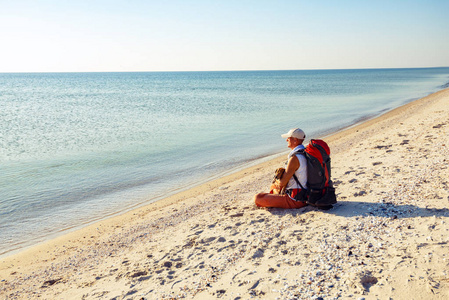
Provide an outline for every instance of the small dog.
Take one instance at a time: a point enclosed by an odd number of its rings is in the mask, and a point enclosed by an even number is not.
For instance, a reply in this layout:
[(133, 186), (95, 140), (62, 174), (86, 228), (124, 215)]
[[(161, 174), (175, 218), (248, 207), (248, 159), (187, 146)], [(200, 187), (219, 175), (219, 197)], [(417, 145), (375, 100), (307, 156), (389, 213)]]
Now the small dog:
[(270, 187), (270, 193), (273, 194), (279, 194), (283, 195), (285, 192), (285, 187), (281, 189), (280, 188), (280, 180), (282, 177), (285, 171), (285, 169), (283, 168), (279, 168), (275, 170), (275, 174), (273, 178), (272, 183)]

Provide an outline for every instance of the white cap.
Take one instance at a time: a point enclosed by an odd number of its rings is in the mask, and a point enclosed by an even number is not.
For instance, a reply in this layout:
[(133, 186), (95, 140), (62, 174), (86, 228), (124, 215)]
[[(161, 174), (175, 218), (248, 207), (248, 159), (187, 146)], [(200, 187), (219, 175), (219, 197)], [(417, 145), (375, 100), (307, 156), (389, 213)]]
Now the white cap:
[(284, 134), (281, 135), (282, 138), (286, 138), (293, 137), (301, 140), (305, 139), (306, 135), (305, 135), (304, 131), (299, 128), (294, 128), (296, 129), (291, 129), (288, 133)]

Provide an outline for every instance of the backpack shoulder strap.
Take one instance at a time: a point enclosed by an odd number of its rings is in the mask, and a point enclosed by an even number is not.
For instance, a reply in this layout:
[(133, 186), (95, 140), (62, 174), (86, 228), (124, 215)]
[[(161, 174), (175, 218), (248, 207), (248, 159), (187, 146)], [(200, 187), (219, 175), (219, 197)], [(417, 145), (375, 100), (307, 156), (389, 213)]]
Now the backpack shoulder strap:
[(293, 174), (293, 177), (296, 182), (301, 188), (302, 189), (304, 190), (305, 189), (300, 182), (295, 174)]
[(305, 155), (305, 149), (306, 148), (297, 150), (291, 154), (292, 156), (295, 155), (302, 154), (300, 155)]

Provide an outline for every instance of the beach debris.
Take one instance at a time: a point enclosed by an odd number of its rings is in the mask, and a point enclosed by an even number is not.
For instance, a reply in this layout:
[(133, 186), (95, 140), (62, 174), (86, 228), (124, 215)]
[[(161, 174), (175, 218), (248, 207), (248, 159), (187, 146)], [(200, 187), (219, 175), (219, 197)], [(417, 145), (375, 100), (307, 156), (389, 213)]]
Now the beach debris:
[(250, 259), (263, 257), (264, 255), (264, 250), (260, 248), (258, 248), (250, 258)]
[(138, 277), (140, 277), (148, 274), (147, 271), (139, 271), (129, 276), (129, 277), (133, 278)]
[(354, 196), (355, 197), (362, 196), (367, 194), (366, 191), (359, 191), (361, 192), (357, 192), (353, 194)]
[(42, 285), (41, 288), (45, 288), (53, 285), (57, 283), (63, 279), (61, 278), (57, 278), (59, 279), (53, 279), (45, 281)]
[(217, 238), (215, 237), (207, 237), (209, 238), (201, 239), (199, 243), (206, 244), (207, 244), (215, 240)]
[(245, 214), (243, 213), (237, 213), (235, 214), (229, 216), (231, 217), (241, 217)]
[(445, 123), (441, 123), (432, 127), (435, 128), (440, 128), (445, 125), (447, 125)]
[(249, 291), (249, 294), (254, 297), (262, 296), (265, 295), (265, 292), (257, 290), (252, 289), (252, 290)]
[(393, 146), (392, 145), (392, 144), (388, 145), (378, 145), (373, 148), (375, 149), (387, 149)]

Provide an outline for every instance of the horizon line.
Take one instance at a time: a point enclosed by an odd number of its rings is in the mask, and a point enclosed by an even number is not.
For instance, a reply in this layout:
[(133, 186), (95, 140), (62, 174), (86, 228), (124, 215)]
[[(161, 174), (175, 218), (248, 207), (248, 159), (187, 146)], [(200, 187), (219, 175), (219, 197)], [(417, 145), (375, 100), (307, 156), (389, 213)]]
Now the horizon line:
[(356, 68), (339, 68), (305, 69), (255, 69), (233, 70), (185, 70), (165, 71), (161, 70), (145, 71), (22, 71), (4, 72), (0, 71), (0, 74), (39, 74), (72, 73), (186, 73), (193, 72), (191, 73), (212, 72), (262, 72), (285, 71), (319, 71), (354, 70), (374, 70), (409, 69), (428, 69), (445, 68), (449, 68), (449, 66), (434, 66), (432, 67), (378, 67)]

